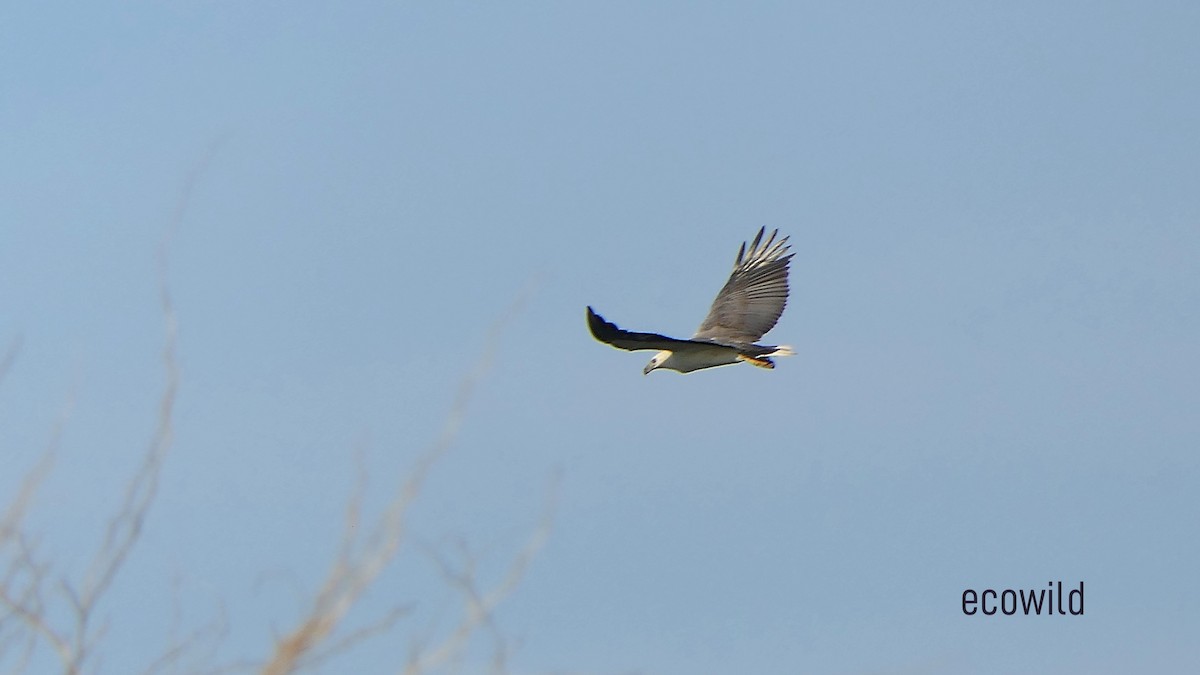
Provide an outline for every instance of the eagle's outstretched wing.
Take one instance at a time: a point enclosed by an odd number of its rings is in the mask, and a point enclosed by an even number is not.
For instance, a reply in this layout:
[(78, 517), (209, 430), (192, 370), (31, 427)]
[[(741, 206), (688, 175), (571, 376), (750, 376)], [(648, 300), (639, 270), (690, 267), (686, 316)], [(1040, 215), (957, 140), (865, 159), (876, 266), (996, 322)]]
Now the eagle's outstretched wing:
[(678, 339), (653, 333), (645, 333), (626, 331), (607, 321), (588, 305), (587, 310), (588, 324), (592, 334), (596, 339), (617, 348), (633, 351), (642, 350), (676, 350), (692, 345), (702, 345), (706, 347), (712, 347), (713, 343), (705, 341)]
[(787, 236), (776, 241), (778, 230), (773, 231), (765, 243), (761, 242), (766, 230), (762, 227), (748, 249), (744, 242), (740, 248), (731, 276), (714, 301), (707, 316), (693, 337), (725, 343), (754, 343), (776, 324), (785, 307), (789, 290), (788, 285), (789, 262), (794, 254), (788, 254)]

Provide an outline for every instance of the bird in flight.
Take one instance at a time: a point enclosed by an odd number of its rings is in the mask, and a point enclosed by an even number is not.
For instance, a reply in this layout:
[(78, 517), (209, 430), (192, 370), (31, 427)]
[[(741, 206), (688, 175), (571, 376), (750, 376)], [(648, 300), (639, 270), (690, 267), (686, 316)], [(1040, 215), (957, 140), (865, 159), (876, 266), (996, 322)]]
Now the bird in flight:
[(659, 350), (643, 370), (644, 374), (660, 368), (686, 373), (701, 369), (744, 362), (763, 368), (775, 368), (771, 357), (793, 355), (794, 351), (788, 346), (768, 346), (754, 344), (776, 324), (785, 307), (788, 294), (789, 263), (794, 254), (788, 253), (787, 236), (777, 240), (778, 230), (773, 231), (764, 244), (765, 227), (762, 227), (748, 247), (744, 242), (740, 248), (730, 277), (715, 299), (706, 318), (691, 339), (677, 339), (658, 334), (622, 330), (587, 306), (587, 319), (591, 333), (597, 340), (623, 350)]

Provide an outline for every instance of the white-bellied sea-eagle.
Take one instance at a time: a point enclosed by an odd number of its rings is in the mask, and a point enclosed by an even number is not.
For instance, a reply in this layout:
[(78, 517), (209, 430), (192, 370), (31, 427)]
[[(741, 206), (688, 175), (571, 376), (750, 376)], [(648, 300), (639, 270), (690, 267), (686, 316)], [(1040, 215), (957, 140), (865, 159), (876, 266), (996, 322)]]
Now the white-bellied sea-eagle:
[(794, 254), (788, 253), (787, 236), (777, 240), (778, 229), (764, 242), (765, 226), (748, 246), (744, 242), (737, 255), (731, 276), (714, 301), (707, 316), (691, 339), (677, 339), (658, 334), (626, 331), (607, 321), (589, 306), (587, 310), (588, 325), (594, 338), (617, 348), (627, 350), (659, 350), (644, 369), (644, 374), (660, 368), (675, 370), (682, 373), (744, 361), (762, 368), (775, 368), (771, 357), (793, 355), (793, 350), (787, 346), (766, 346), (754, 344), (776, 324), (785, 307), (788, 294), (789, 263)]

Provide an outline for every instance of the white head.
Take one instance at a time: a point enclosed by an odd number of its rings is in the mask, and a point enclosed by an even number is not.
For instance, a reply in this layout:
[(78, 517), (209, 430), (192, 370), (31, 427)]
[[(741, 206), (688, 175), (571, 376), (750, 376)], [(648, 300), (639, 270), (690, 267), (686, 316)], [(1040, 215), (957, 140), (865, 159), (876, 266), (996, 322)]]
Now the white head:
[(671, 357), (672, 353), (670, 350), (663, 350), (656, 353), (654, 357), (649, 362), (644, 369), (644, 375), (647, 374), (653, 370), (663, 367), (665, 362)]

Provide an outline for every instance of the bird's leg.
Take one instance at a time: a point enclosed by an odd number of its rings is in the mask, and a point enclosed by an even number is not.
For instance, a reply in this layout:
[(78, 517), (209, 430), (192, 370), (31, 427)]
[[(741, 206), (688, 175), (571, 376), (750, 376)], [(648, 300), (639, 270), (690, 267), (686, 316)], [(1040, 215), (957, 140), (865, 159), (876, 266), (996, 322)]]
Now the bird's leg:
[(747, 354), (738, 354), (737, 359), (751, 364), (758, 367), (768, 369), (773, 369), (775, 366), (774, 362), (768, 358), (758, 358), (746, 355)]

